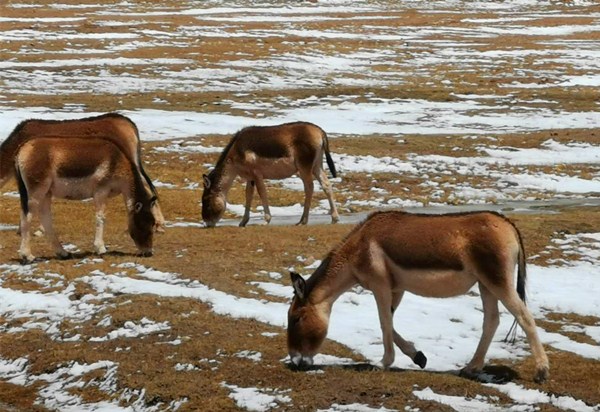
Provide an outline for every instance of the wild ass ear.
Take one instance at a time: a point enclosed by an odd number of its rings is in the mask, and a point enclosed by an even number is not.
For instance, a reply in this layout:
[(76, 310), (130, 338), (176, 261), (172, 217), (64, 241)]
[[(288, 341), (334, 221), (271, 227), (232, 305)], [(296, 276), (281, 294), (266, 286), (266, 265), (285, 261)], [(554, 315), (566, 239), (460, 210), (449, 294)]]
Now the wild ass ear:
[(135, 213), (139, 213), (143, 207), (143, 206), (142, 202), (136, 202), (134, 206), (134, 211)]
[(209, 189), (211, 185), (211, 181), (210, 180), (206, 174), (203, 174), (204, 187), (207, 189)]
[(295, 295), (301, 300), (304, 301), (306, 297), (305, 295), (306, 289), (306, 283), (303, 277), (297, 273), (290, 270), (290, 274)]

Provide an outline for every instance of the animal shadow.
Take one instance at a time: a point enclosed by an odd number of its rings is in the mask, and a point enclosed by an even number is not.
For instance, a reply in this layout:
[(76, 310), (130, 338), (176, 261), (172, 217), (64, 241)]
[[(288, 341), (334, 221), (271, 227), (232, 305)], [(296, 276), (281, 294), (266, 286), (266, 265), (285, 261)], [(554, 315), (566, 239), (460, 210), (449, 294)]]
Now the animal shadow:
[[(482, 383), (487, 383), (502, 384), (507, 383), (519, 378), (519, 374), (513, 369), (507, 366), (501, 365), (485, 365), (481, 373), (471, 374), (467, 374), (461, 370), (433, 371), (406, 369), (395, 367), (389, 368), (386, 372), (396, 373), (411, 372), (432, 374), (445, 375), (452, 375)], [(316, 371), (320, 370), (324, 371), (328, 369), (337, 369), (352, 370), (358, 372), (382, 371), (381, 367), (368, 363), (356, 363), (332, 365), (314, 365), (304, 368), (298, 368), (289, 362), (286, 367), (294, 371)]]
[(137, 253), (129, 253), (118, 251), (108, 251), (101, 255), (99, 255), (92, 251), (80, 251), (78, 252), (69, 252), (66, 256), (62, 257), (57, 257), (56, 255), (42, 256), (37, 256), (33, 261), (29, 261), (21, 259), (13, 259), (13, 261), (25, 265), (55, 260), (60, 261), (77, 260), (81, 260), (87, 258), (117, 257), (123, 257), (128, 256), (133, 258), (142, 256)]

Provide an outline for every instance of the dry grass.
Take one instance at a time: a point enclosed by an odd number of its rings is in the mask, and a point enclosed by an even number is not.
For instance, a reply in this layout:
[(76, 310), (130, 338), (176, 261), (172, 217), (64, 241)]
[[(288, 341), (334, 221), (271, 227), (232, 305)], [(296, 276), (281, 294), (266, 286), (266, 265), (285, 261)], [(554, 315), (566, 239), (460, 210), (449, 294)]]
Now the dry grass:
[[(77, 342), (56, 342), (40, 331), (0, 335), (2, 358), (14, 359), (24, 356), (29, 358), (30, 374), (49, 373), (73, 360), (83, 364), (108, 359), (118, 363), (118, 388), (145, 389), (148, 404), (189, 398), (182, 410), (225, 410), (234, 408), (221, 382), (247, 387), (291, 389), (294, 409), (307, 410), (326, 408), (332, 404), (357, 402), (400, 409), (406, 404), (428, 410), (439, 410), (440, 404), (416, 400), (412, 394), (412, 389), (430, 387), (436, 392), (459, 396), (492, 395), (509, 402), (495, 390), (483, 388), (480, 384), (442, 373), (399, 371), (385, 372), (327, 367), (323, 375), (311, 375), (289, 371), (282, 361), (286, 352), (284, 331), (255, 321), (223, 317), (213, 314), (208, 306), (195, 300), (125, 295), (84, 324), (61, 324), (61, 334), (66, 337), (81, 334)], [(260, 270), (284, 273), (291, 266), (298, 265), (297, 256), (318, 260), (351, 229), (346, 225), (294, 227), (282, 226), (221, 227), (216, 229), (172, 228), (158, 238), (155, 256), (143, 259), (135, 257), (132, 243), (122, 231), (123, 223), (121, 205), (115, 204), (109, 213), (108, 245), (126, 255), (109, 255), (92, 267), (107, 273), (115, 273), (114, 265), (131, 261), (162, 270), (181, 274), (182, 278), (200, 281), (210, 287), (238, 296), (255, 297), (256, 290), (248, 282), (265, 280)], [(540, 387), (531, 381), (532, 362), (529, 358), (506, 365), (519, 373), (518, 384), (559, 395), (573, 396), (591, 405), (599, 403), (600, 363), (547, 347), (552, 365), (551, 380)], [(513, 216), (523, 233), (530, 255), (541, 252), (556, 232), (584, 232), (600, 226), (600, 219), (593, 209), (568, 209), (557, 215)], [(91, 248), (91, 216), (84, 216), (82, 204), (59, 204), (55, 212), (63, 237), (83, 248), (83, 255), (88, 255)], [(144, 316), (159, 322), (168, 321), (171, 327), (168, 331), (135, 339), (122, 338), (100, 343), (86, 342), (91, 337), (107, 335), (109, 329), (96, 325), (102, 318), (109, 315), (114, 319), (110, 329), (121, 327), (127, 321), (139, 322)], [(51, 260), (37, 264), (43, 271), (61, 273), (69, 283), (82, 284), (77, 280), (91, 271), (90, 266), (73, 267), (81, 259), (63, 261)], [(15, 387), (15, 391), (5, 390), (0, 400), (19, 408), (32, 402), (36, 395), (34, 388)], [(558, 313), (554, 319), (540, 324), (552, 331), (569, 324), (597, 324), (600, 319)], [(13, 232), (0, 232), (0, 260), (7, 262), (14, 261), (18, 238)], [(328, 341), (323, 348), (323, 353), (365, 361), (339, 344)], [(87, 401), (105, 400), (107, 395), (91, 386), (76, 391)], [(35, 286), (7, 276), (3, 285), (18, 290), (30, 290)], [(262, 353), (261, 362), (235, 357), (241, 350), (253, 350)], [(182, 216), (198, 216), (198, 204), (186, 201), (180, 212)], [(37, 239), (35, 248), (43, 256), (50, 256), (50, 251), (42, 239)], [(174, 370), (177, 363), (194, 365), (197, 369), (181, 372)], [(80, 298), (91, 291), (84, 287), (72, 298)], [(183, 342), (176, 346), (164, 344), (179, 337)], [(174, 213), (165, 201), (165, 215), (170, 218)], [(262, 332), (276, 332), (276, 337), (263, 337)], [(582, 370), (586, 371), (586, 384), (579, 379)], [(92, 383), (95, 376), (91, 373), (83, 379)], [(3, 206), (17, 202), (3, 200)], [(566, 334), (576, 340), (583, 341), (572, 334)]]

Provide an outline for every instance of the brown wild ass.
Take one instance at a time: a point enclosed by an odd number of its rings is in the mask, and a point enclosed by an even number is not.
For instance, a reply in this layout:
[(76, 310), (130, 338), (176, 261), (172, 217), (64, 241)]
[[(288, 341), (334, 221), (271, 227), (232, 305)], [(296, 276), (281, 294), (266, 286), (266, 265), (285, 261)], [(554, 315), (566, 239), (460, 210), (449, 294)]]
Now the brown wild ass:
[[(534, 320), (525, 303), (526, 268), (523, 244), (519, 231), (507, 218), (492, 212), (480, 212), (438, 215), (413, 214), (397, 211), (374, 213), (350, 232), (344, 240), (331, 251), (308, 280), (295, 273), (291, 274), (295, 295), (288, 313), (288, 350), (293, 365), (300, 367), (309, 366), (326, 336), (332, 305), (342, 293), (357, 284), (372, 291), (377, 305), (383, 336), (384, 354), (381, 364), (387, 369), (395, 359), (394, 343), (421, 368), (425, 367), (427, 359), (423, 353), (394, 330), (392, 317), (406, 291), (422, 296), (441, 298), (465, 294), (474, 284), (478, 283), (484, 311), (482, 336), (473, 357), (462, 371), (464, 375), (475, 376), (483, 367), (486, 354), (499, 323), (498, 300), (503, 303), (526, 333), (536, 365), (535, 382), (542, 382), (549, 376), (549, 362), (538, 337)], [(519, 267), (515, 291), (514, 286), (514, 266)]]
[(101, 254), (106, 252), (103, 237), (105, 217), (105, 209), (108, 198), (122, 193), (127, 208), (129, 233), (141, 254), (145, 256), (151, 256), (156, 222), (152, 210), (157, 197), (144, 185), (143, 179), (134, 160), (123, 151), (109, 138), (77, 138), (61, 139), (53, 137), (31, 139), (20, 147), (15, 156), (15, 166), (21, 201), (21, 246), (19, 252), (24, 261), (34, 261), (30, 246), (30, 230), (33, 217), (39, 215), (43, 226), (56, 254), (61, 258), (69, 255), (62, 246), (53, 228), (51, 212), (51, 201), (53, 197), (77, 200), (93, 198), (96, 209), (96, 231), (94, 245), (96, 253)]
[[(141, 158), (141, 147), (138, 128), (132, 120), (127, 117), (117, 113), (108, 113), (102, 115), (78, 119), (62, 120), (53, 120), (31, 119), (23, 121), (16, 126), (7, 139), (0, 144), (0, 188), (15, 175), (14, 160), (20, 146), (32, 139), (42, 137), (65, 138), (88, 138), (101, 137), (109, 140), (116, 145), (133, 160), (138, 170), (142, 175), (153, 194), (157, 197), (157, 192), (150, 178), (144, 169)], [(158, 202), (154, 202), (153, 213), (157, 222), (157, 229), (163, 232), (164, 224), (164, 219)]]
[(255, 184), (264, 209), (264, 218), (268, 224), (271, 219), (264, 179), (285, 179), (297, 173), (303, 182), (305, 194), (303, 214), (298, 224), (307, 224), (314, 188), (313, 178), (316, 178), (320, 183), (328, 199), (333, 223), (339, 218), (329, 181), (322, 166), (322, 159), (324, 153), (331, 173), (336, 178), (336, 170), (329, 151), (327, 135), (319, 126), (305, 122), (296, 122), (272, 126), (261, 127), (257, 126), (244, 128), (236, 133), (222, 152), (214, 168), (208, 175), (204, 175), (204, 189), (202, 199), (202, 217), (208, 227), (214, 227), (222, 217), (226, 209), (227, 195), (235, 178), (239, 176), (246, 180), (246, 193), (245, 212), (239, 226), (245, 226), (249, 220)]

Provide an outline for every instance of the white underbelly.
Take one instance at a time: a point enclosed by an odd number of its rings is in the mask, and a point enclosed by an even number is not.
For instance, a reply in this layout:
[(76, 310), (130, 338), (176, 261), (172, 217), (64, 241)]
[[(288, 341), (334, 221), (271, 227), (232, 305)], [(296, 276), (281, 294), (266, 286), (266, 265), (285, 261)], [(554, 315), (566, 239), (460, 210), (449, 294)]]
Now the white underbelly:
[(394, 271), (395, 284), (397, 288), (422, 296), (442, 298), (456, 296), (464, 294), (476, 283), (477, 279), (473, 275), (466, 271), (442, 270), (433, 269), (429, 270), (417, 269), (408, 269), (396, 268)]
[(87, 177), (85, 178), (58, 178), (54, 180), (51, 189), (51, 193), (53, 197), (58, 198), (77, 200), (85, 200), (93, 197), (97, 190), (97, 182), (92, 177)]
[(273, 159), (255, 158), (246, 159), (246, 163), (240, 173), (241, 176), (247, 179), (251, 179), (255, 176), (261, 176), (265, 179), (283, 179), (292, 176), (297, 170), (294, 160), (290, 157)]

